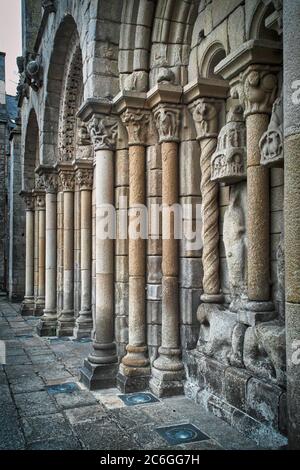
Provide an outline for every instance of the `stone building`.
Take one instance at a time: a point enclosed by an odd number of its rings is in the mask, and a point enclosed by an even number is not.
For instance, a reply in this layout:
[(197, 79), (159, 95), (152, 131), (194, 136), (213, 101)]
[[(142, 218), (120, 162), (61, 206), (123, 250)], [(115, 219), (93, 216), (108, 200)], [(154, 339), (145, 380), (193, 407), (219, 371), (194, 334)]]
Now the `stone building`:
[[(22, 194), (26, 216), (26, 266), (23, 313), (40, 315), (39, 334), (84, 337), (92, 334), (92, 350), (82, 367), (81, 380), (92, 389), (116, 385), (125, 392), (149, 388), (159, 396), (184, 393), (241, 431), (276, 446), (284, 445), (288, 436), (290, 448), (300, 448), (300, 381), (299, 358), (300, 330), (300, 187), (299, 36), (300, 4), (297, 0), (75, 0), (49, 1), (23, 0), (23, 57), (18, 58), (20, 81), (18, 90), (22, 132), (21, 141)], [(202, 244), (194, 246), (186, 236), (178, 240), (173, 230), (168, 237), (156, 236), (150, 225), (148, 239), (121, 236), (122, 222), (133, 222), (142, 204), (149, 209), (156, 204), (183, 206), (182, 225), (196, 227)], [(116, 209), (116, 237), (103, 237), (103, 221), (112, 206)], [(167, 213), (162, 211), (162, 225), (168, 224)], [(123, 205), (124, 197), (129, 197), (129, 212)]]
[(21, 188), (21, 164), (20, 160), (21, 154), (20, 141), (20, 137), (21, 130), (19, 124), (16, 98), (6, 93), (5, 89), (5, 53), (0, 52), (0, 222), (0, 295), (8, 293), (11, 300), (22, 300), (24, 293), (24, 284), (25, 268), (24, 264), (25, 246), (25, 220), (23, 212), (23, 205), (18, 193)]

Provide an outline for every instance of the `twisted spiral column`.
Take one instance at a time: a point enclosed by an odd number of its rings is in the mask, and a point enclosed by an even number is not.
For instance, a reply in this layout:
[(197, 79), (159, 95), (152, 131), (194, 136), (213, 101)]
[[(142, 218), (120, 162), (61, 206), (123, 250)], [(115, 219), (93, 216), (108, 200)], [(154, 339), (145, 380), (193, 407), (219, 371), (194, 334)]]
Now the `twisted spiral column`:
[(223, 296), (220, 292), (219, 259), (219, 228), (218, 223), (219, 219), (218, 196), (219, 187), (217, 182), (211, 181), (211, 158), (216, 149), (217, 144), (218, 126), (218, 104), (215, 100), (207, 98), (199, 98), (192, 106), (192, 112), (197, 134), (197, 139), (200, 144), (201, 191), (202, 199), (202, 230), (203, 252), (202, 256), (203, 268), (203, 293), (200, 299), (204, 302), (218, 303), (223, 301)]

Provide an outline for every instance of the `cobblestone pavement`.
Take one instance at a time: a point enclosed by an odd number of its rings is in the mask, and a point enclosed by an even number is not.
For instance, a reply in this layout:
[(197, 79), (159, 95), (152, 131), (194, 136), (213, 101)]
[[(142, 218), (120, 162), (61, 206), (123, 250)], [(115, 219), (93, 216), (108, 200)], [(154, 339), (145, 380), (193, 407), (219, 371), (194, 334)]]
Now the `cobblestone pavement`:
[[(93, 392), (88, 391), (78, 380), (78, 371), (91, 346), (91, 342), (78, 342), (71, 339), (41, 338), (35, 334), (35, 326), (38, 320), (34, 317), (23, 318), (19, 313), (20, 305), (8, 303), (5, 298), (0, 298), (0, 339), (6, 342), (6, 365), (0, 367), (0, 449), (79, 449), (118, 450), (141, 449), (253, 449), (257, 448), (254, 442), (246, 438), (218, 418), (208, 413), (198, 405), (183, 396), (161, 400), (155, 403), (131, 406), (126, 406), (118, 396), (120, 392), (116, 389)], [(187, 444), (171, 445), (155, 431), (158, 427), (167, 426), (181, 423), (192, 423), (209, 437), (205, 440)]]

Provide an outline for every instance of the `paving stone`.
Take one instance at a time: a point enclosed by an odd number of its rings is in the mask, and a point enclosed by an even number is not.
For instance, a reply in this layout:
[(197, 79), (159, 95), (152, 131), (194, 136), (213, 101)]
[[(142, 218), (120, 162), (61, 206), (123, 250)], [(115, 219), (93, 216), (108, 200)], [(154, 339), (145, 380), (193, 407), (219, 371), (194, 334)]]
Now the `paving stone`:
[(97, 404), (97, 401), (89, 391), (85, 391), (79, 390), (81, 391), (76, 391), (72, 393), (60, 393), (52, 396), (55, 400), (60, 408), (74, 408), (80, 406), (84, 406)]
[(134, 408), (130, 407), (125, 407), (127, 408), (117, 409), (110, 411), (110, 415), (113, 420), (120, 425), (123, 429), (130, 430), (137, 428), (141, 425), (150, 424), (154, 424), (154, 422), (150, 416), (141, 409)]
[(21, 393), (15, 395), (15, 401), (18, 409), (21, 415), (28, 416), (44, 415), (49, 414), (57, 413), (58, 409), (57, 407), (46, 391), (39, 391), (37, 392)]
[(95, 391), (97, 392), (92, 392), (95, 398), (99, 401), (108, 409), (113, 409), (126, 407), (124, 403), (118, 396), (114, 395), (106, 395), (102, 394), (102, 392), (103, 391), (99, 392)]
[(80, 450), (82, 447), (80, 443), (77, 438), (71, 437), (65, 437), (60, 440), (58, 439), (54, 439), (48, 440), (48, 439), (41, 441), (37, 441), (27, 446), (27, 450)]
[(31, 356), (31, 360), (33, 364), (46, 364), (55, 362), (57, 360), (55, 356), (50, 354), (35, 355)]
[(58, 440), (65, 437), (69, 436), (72, 432), (70, 425), (62, 414), (58, 413), (53, 415), (30, 417), (21, 419), (22, 425), (26, 441), (30, 443), (37, 441), (49, 440), (54, 439)]
[(105, 421), (101, 420), (87, 423), (84, 423), (74, 426), (75, 432), (79, 438), (84, 444), (87, 449), (94, 450), (127, 450), (140, 448), (136, 442), (133, 437), (129, 437), (126, 433), (120, 431), (119, 427), (116, 424), (109, 421)]
[(20, 429), (17, 412), (14, 405), (0, 403), (0, 450), (5, 450), (24, 449), (25, 445), (24, 437)]
[(19, 378), (15, 378), (11, 380), (10, 385), (11, 383), (11, 389), (14, 394), (28, 392), (39, 391), (44, 389), (45, 385), (41, 378), (36, 375), (31, 375), (33, 376), (27, 376)]
[(6, 384), (8, 383), (7, 380), (6, 376), (4, 372), (0, 372), (0, 384), (3, 385), (1, 384)]
[(56, 366), (54, 365), (50, 367), (49, 366), (44, 364), (39, 367), (39, 375), (44, 379), (47, 384), (50, 384), (49, 381), (57, 380), (59, 381), (66, 378), (72, 377), (72, 375), (67, 371), (65, 369), (62, 365), (58, 365)]
[(12, 365), (8, 366), (5, 366), (5, 370), (7, 374), (9, 380), (15, 378), (21, 377), (29, 375), (33, 375), (35, 372), (34, 366), (30, 365)]
[(199, 442), (190, 443), (186, 444), (182, 444), (175, 448), (189, 450), (224, 450), (217, 442), (211, 439)]
[(8, 356), (6, 361), (7, 365), (27, 365), (32, 364), (32, 362), (28, 357), (28, 356), (24, 354), (22, 355), (18, 355)]
[(1, 403), (9, 403), (13, 404), (12, 399), (9, 387), (7, 384), (0, 384), (0, 399)]
[(97, 420), (102, 419), (107, 416), (105, 409), (99, 404), (95, 405), (82, 407), (78, 408), (68, 409), (65, 412), (66, 416), (71, 424), (72, 425), (88, 421), (93, 421)]
[(147, 425), (142, 425), (135, 428), (131, 430), (132, 436), (137, 442), (140, 447), (145, 450), (156, 449), (170, 449), (170, 445), (157, 433), (155, 429), (156, 429), (157, 425), (151, 424), (145, 424)]

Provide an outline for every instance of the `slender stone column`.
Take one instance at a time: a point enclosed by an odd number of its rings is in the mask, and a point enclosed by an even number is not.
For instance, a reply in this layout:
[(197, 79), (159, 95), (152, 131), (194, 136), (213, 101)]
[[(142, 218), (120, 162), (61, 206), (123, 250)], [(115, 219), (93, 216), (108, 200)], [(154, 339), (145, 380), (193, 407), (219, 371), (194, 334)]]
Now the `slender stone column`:
[(70, 336), (73, 334), (74, 320), (74, 171), (71, 169), (59, 169), (59, 175), (61, 184), (63, 191), (63, 262), (64, 266), (63, 271), (63, 309), (58, 319), (57, 336)]
[(56, 336), (57, 318), (56, 292), (57, 270), (57, 258), (56, 260), (57, 252), (57, 175), (51, 172), (44, 174), (44, 178), (46, 191), (45, 201), (46, 207), (46, 215), (45, 230), (46, 234), (45, 279), (45, 307), (43, 315), (37, 328), (38, 332), (41, 336)]
[(35, 305), (35, 315), (41, 316), (45, 305), (45, 193), (41, 191), (38, 191), (36, 197), (36, 209), (38, 212), (38, 286), (37, 297)]
[(81, 303), (79, 315), (75, 322), (74, 335), (77, 338), (90, 337), (93, 324), (92, 320), (91, 301), (91, 267), (92, 245), (92, 198), (93, 172), (92, 168), (80, 168), (76, 169), (76, 177), (80, 192), (80, 208), (81, 212), (80, 217), (80, 255), (81, 285)]
[[(129, 231), (129, 343), (126, 348), (127, 354), (123, 357), (120, 367), (118, 377), (118, 386), (124, 392), (136, 391), (145, 389), (148, 385), (150, 372), (150, 367), (147, 353), (146, 332), (146, 305), (145, 293), (146, 281), (145, 277), (146, 263), (146, 241), (142, 236), (136, 239)], [(146, 174), (145, 167), (146, 161), (145, 142), (149, 119), (149, 112), (144, 110), (132, 108), (127, 108), (121, 117), (128, 131), (129, 157), (129, 229), (137, 215), (140, 215), (140, 206), (145, 204), (145, 191), (146, 187), (145, 180)]]
[(286, 302), (285, 306), (286, 318), (287, 373), (288, 436), (290, 449), (300, 449), (300, 366), (299, 362), (300, 334), (300, 198), (300, 120), (299, 106), (300, 104), (299, 93), (300, 50), (299, 46), (300, 32), (299, 28), (300, 10), (300, 3), (296, 0), (283, 1), (283, 38), (284, 112), (284, 180), (284, 200), (285, 266)]
[[(92, 334), (93, 342), (93, 350), (84, 362), (84, 366), (81, 372), (81, 379), (90, 389), (107, 388), (115, 385), (117, 368), (117, 362), (116, 345), (114, 341), (114, 296), (113, 251), (114, 243), (113, 239), (104, 233), (105, 220), (111, 223), (112, 219), (107, 219), (107, 215), (113, 206), (114, 198), (114, 169), (113, 158), (118, 125), (116, 119), (89, 111), (91, 104), (83, 104), (82, 115), (92, 116), (88, 125), (94, 146), (95, 158), (94, 172), (96, 196), (96, 281), (94, 329)], [(106, 111), (111, 108), (107, 103), (102, 106), (98, 101), (97, 108)]]
[(241, 76), (241, 83), (242, 89), (240, 93), (243, 102), (246, 121), (247, 141), (247, 218), (248, 262), (248, 294), (249, 302), (247, 309), (260, 312), (265, 312), (274, 310), (273, 304), (270, 300), (270, 267), (269, 254), (270, 244), (269, 225), (270, 216), (269, 199), (269, 169), (260, 165), (260, 153), (259, 142), (268, 125), (273, 103), (276, 97), (277, 87), (277, 77), (268, 66), (255, 66), (250, 66)]
[(178, 241), (175, 237), (176, 214), (170, 216), (179, 201), (179, 186), (178, 144), (179, 138), (180, 112), (179, 106), (161, 103), (154, 110), (154, 117), (161, 145), (162, 165), (162, 202), (163, 206), (162, 221), (163, 232), (162, 247), (162, 339), (158, 357), (153, 364), (150, 386), (151, 390), (159, 396), (175, 395), (183, 393), (183, 380), (185, 375), (181, 356), (179, 322), (180, 324), (179, 311), (178, 268)]
[(219, 211), (218, 202), (219, 184), (211, 180), (211, 158), (216, 149), (218, 132), (218, 115), (220, 111), (220, 107), (214, 98), (200, 98), (192, 104), (192, 112), (197, 134), (197, 139), (200, 144), (201, 191), (202, 201), (201, 216), (202, 214), (202, 232), (203, 252), (202, 256), (203, 270), (203, 292), (201, 299), (203, 302), (218, 303), (223, 301), (223, 296), (220, 292), (219, 251)]
[(21, 309), (23, 315), (32, 315), (34, 310), (34, 199), (32, 193), (26, 192), (22, 192), (21, 195), (24, 200), (26, 208), (26, 243), (25, 266), (25, 294)]

